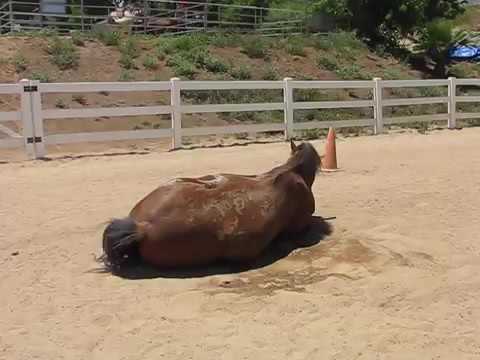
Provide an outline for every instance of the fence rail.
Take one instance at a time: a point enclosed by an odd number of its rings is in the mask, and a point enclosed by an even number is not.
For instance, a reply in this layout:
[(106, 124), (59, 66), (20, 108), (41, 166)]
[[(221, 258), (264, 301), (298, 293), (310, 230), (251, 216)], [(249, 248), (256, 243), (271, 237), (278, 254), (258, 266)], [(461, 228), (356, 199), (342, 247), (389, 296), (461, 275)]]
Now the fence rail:
[[(97, 26), (107, 25), (112, 28), (128, 28), (129, 32), (169, 34), (178, 34), (187, 32), (206, 31), (220, 29), (244, 32), (256, 32), (263, 35), (275, 35), (299, 33), (303, 31), (306, 19), (305, 12), (292, 10), (205, 2), (169, 0), (146, 0), (141, 4), (116, 10), (113, 5), (85, 5), (83, 1), (68, 4), (48, 3), (48, 1), (33, 1), (29, 2), (10, 0), (0, 6), (0, 32), (30, 31), (45, 28), (55, 28), (57, 32), (84, 31), (94, 30)], [(49, 9), (49, 5), (55, 7)]]
[[(169, 81), (151, 82), (43, 83), (36, 80), (23, 80), (16, 84), (0, 84), (0, 94), (20, 95), (20, 109), (0, 112), (0, 131), (9, 137), (0, 139), (0, 148), (23, 147), (31, 158), (40, 158), (46, 155), (46, 145), (85, 142), (162, 138), (170, 138), (174, 149), (182, 147), (182, 137), (189, 136), (234, 134), (241, 133), (283, 132), (286, 139), (292, 138), (297, 131), (320, 128), (372, 127), (375, 134), (383, 133), (385, 125), (399, 124), (415, 122), (445, 121), (449, 128), (455, 128), (457, 119), (480, 118), (480, 113), (457, 112), (457, 103), (480, 102), (480, 96), (457, 96), (457, 86), (480, 86), (480, 79), (412, 80), (384, 80), (376, 78), (371, 81), (296, 81), (286, 77), (283, 81), (184, 81), (174, 78)], [(61, 93), (125, 92), (161, 91), (170, 93), (170, 104), (157, 106), (140, 106), (67, 109), (48, 109), (42, 103), (42, 94)], [(44, 134), (44, 121), (48, 119), (71, 119), (99, 117), (155, 115), (170, 114), (171, 127), (163, 129), (91, 132), (64, 134)], [(274, 89), (282, 90), (284, 102), (229, 104), (188, 104), (182, 103), (181, 93), (186, 91), (209, 90), (240, 90)], [(187, 128), (182, 126), (182, 115), (192, 113), (227, 112), (242, 112), (245, 111), (282, 111), (285, 119), (282, 123), (247, 124), (224, 126), (193, 127)], [(371, 108), (374, 114), (372, 118), (351, 120), (294, 122), (295, 111), (309, 109), (340, 109), (342, 108)], [(295, 101), (294, 92), (303, 89), (353, 89), (368, 89), (372, 99), (348, 101)], [(388, 99), (384, 99), (385, 90), (391, 88), (432, 87), (435, 86), (448, 87), (448, 96)], [(448, 104), (448, 111), (444, 113), (408, 116), (384, 117), (384, 108), (395, 106), (422, 105), (423, 104)], [(19, 134), (1, 123), (21, 121), (23, 134)]]

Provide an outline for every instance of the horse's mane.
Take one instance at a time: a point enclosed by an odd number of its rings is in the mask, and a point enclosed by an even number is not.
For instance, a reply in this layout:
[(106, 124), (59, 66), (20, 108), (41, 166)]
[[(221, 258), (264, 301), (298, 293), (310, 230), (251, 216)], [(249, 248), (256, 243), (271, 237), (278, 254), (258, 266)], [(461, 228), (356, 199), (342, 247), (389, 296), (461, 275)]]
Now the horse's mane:
[(269, 173), (275, 177), (284, 173), (292, 171), (302, 176), (305, 180), (308, 178), (312, 178), (312, 182), (316, 174), (320, 168), (321, 164), (321, 158), (318, 154), (314, 146), (307, 142), (304, 142), (297, 146), (295, 150), (291, 155), (287, 162), (273, 169)]

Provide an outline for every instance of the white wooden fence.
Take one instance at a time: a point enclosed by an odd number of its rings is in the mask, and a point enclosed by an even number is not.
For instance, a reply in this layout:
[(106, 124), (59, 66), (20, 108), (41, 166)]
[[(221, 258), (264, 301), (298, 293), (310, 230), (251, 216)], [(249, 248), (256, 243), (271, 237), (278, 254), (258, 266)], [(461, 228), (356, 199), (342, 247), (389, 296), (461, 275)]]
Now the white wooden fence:
[[(24, 147), (30, 158), (40, 158), (46, 155), (46, 145), (67, 143), (160, 138), (171, 138), (173, 149), (182, 148), (182, 136), (213, 135), (244, 133), (257, 133), (275, 131), (284, 132), (286, 140), (291, 138), (296, 131), (319, 128), (365, 127), (371, 126), (376, 134), (382, 133), (385, 125), (424, 121), (446, 121), (449, 128), (456, 128), (456, 119), (480, 118), (480, 113), (456, 113), (456, 103), (465, 102), (480, 102), (480, 96), (456, 96), (456, 87), (460, 85), (473, 85), (480, 86), (480, 79), (410, 80), (383, 80), (378, 78), (368, 81), (298, 81), (288, 78), (281, 81), (182, 81), (176, 77), (168, 81), (151, 82), (69, 83), (41, 83), (37, 81), (23, 80), (16, 84), (0, 84), (0, 94), (16, 94), (20, 96), (21, 107), (16, 111), (4, 111), (0, 113), (0, 131), (8, 135), (7, 139), (0, 139), (0, 148)], [(67, 109), (47, 109), (42, 106), (42, 93), (71, 93), (155, 91), (170, 91), (171, 99), (170, 105), (156, 106)], [(149, 129), (125, 131), (91, 132), (63, 134), (44, 134), (44, 119), (72, 119), (111, 116), (160, 115), (171, 114), (171, 127), (166, 129)], [(283, 102), (267, 103), (190, 105), (181, 103), (181, 91), (194, 90), (240, 90), (260, 89), (278, 89), (283, 91)], [(192, 113), (259, 111), (271, 111), (279, 110), (284, 112), (284, 123), (272, 123), (188, 128), (182, 127), (182, 114)], [(341, 101), (295, 102), (293, 94), (296, 89), (369, 89), (373, 95), (370, 100)], [(373, 118), (353, 120), (294, 122), (294, 111), (304, 109), (338, 109), (340, 108), (373, 108)], [(448, 105), (447, 113), (401, 117), (384, 117), (383, 107), (442, 103)], [(448, 95), (443, 97), (427, 97), (384, 99), (382, 95), (385, 88), (431, 87), (442, 86), (448, 87)], [(1, 123), (8, 121), (22, 121), (23, 134), (18, 134)]]

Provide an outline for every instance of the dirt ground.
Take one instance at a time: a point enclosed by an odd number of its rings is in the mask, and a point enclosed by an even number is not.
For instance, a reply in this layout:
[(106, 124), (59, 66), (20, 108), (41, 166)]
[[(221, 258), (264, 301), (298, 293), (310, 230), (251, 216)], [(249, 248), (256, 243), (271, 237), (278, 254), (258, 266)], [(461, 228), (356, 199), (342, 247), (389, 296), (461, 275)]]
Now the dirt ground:
[[(480, 359), (480, 260), (480, 128), (456, 131), (439, 131), (423, 135), (411, 133), (341, 139), (337, 143), (340, 172), (319, 175), (314, 186), (318, 214), (326, 217), (335, 216), (332, 234), (311, 247), (298, 249), (276, 262), (248, 272), (219, 274), (181, 278), (169, 276), (131, 281), (92, 271), (98, 267), (93, 257), (100, 254), (100, 238), (106, 221), (113, 217), (126, 215), (135, 202), (161, 182), (176, 176), (192, 176), (219, 172), (256, 173), (267, 170), (285, 160), (289, 151), (287, 143), (169, 152), (154, 151), (144, 155), (106, 156), (33, 162), (27, 161), (0, 164), (0, 261), (2, 272), (0, 287), (0, 358), (9, 360), (44, 359), (97, 359), (101, 360), (138, 359), (366, 359)], [(314, 141), (314, 145), (323, 153), (324, 141)]]

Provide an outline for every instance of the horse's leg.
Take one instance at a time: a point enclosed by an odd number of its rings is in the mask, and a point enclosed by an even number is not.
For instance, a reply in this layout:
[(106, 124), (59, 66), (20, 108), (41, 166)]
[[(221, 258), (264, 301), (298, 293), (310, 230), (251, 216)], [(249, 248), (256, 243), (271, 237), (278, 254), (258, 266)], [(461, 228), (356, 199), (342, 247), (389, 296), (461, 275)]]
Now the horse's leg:
[(258, 258), (270, 244), (273, 238), (272, 234), (265, 232), (267, 233), (253, 235), (243, 238), (229, 239), (230, 245), (225, 252), (224, 258), (225, 260), (248, 265), (249, 264), (255, 263)]
[(144, 260), (154, 266), (163, 268), (178, 267), (186, 267), (206, 265), (213, 262), (221, 259), (222, 253), (221, 245), (214, 238), (204, 234), (193, 235), (184, 234), (184, 236), (161, 236), (151, 241), (142, 243), (140, 247), (140, 252)]
[(190, 226), (177, 216), (168, 218), (158, 216), (151, 224), (150, 230), (147, 237), (140, 245), (140, 254), (145, 261), (153, 266), (166, 268), (173, 267), (183, 267), (203, 265), (220, 259), (224, 252), (224, 246), (212, 232), (208, 225), (204, 226)]
[(301, 193), (297, 195), (297, 204), (301, 204), (301, 208), (293, 209), (294, 215), (286, 229), (286, 233), (293, 237), (297, 243), (301, 244), (304, 242), (303, 240), (309, 232), (312, 226), (313, 220), (313, 214), (315, 211), (315, 200), (313, 194), (309, 188), (303, 186)]

